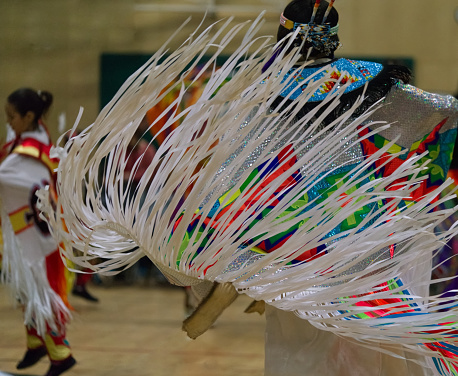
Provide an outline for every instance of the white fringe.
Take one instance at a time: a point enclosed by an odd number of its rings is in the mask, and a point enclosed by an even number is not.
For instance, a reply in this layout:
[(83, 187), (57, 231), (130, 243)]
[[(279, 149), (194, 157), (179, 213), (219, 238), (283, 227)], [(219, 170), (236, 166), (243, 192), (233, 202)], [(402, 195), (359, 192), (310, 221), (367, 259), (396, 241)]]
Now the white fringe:
[[(296, 64), (299, 57), (297, 53), (286, 57), (281, 54), (264, 74), (260, 70), (277, 46), (268, 47), (269, 38), (254, 38), (262, 22), (259, 17), (246, 33), (243, 42), (220, 69), (215, 70), (196, 104), (170, 117), (163, 130), (180, 118), (184, 121), (161, 145), (141, 181), (134, 199), (128, 200), (128, 188), (123, 183), (127, 145), (148, 109), (158, 103), (165, 94), (160, 92), (177, 80), (182, 89), (179, 97), (172, 105), (180, 103), (186, 92), (183, 79), (205, 53), (213, 56), (204, 67), (209, 68), (245, 24), (229, 27), (230, 19), (223, 23), (216, 33), (211, 26), (200, 34), (195, 33), (178, 49), (165, 56), (166, 44), (142, 67), (130, 77), (92, 125), (68, 142), (64, 149), (56, 151), (61, 159), (57, 173), (58, 207), (63, 209), (55, 213), (46, 201), (42, 204), (57, 242), (66, 244), (61, 253), (76, 264), (109, 275), (132, 265), (145, 254), (166, 274), (177, 283), (191, 285), (200, 280), (232, 282), (238, 291), (284, 310), (291, 310), (320, 328), (370, 344), (374, 342), (399, 343), (416, 352), (420, 351), (415, 344), (442, 340), (457, 343), (453, 335), (424, 333), (431, 329), (428, 325), (454, 321), (455, 309), (439, 313), (439, 304), (447, 301), (439, 297), (409, 296), (426, 314), (413, 317), (388, 316), (383, 319), (348, 319), (354, 314), (392, 307), (394, 312), (405, 310), (400, 302), (376, 308), (354, 306), (363, 297), (343, 298), (373, 293), (366, 299), (404, 297), (402, 290), (417, 289), (419, 280), (405, 280), (402, 289), (388, 292), (375, 291), (377, 286), (391, 279), (405, 276), (414, 265), (431, 262), (433, 252), (458, 232), (456, 225), (446, 233), (434, 234), (434, 228), (457, 209), (431, 212), (439, 204), (432, 201), (451, 183), (446, 181), (440, 188), (403, 210), (397, 209), (399, 202), (408, 198), (422, 180), (419, 175), (427, 166), (417, 164), (425, 154), (412, 157), (390, 176), (356, 186), (371, 175), (366, 169), (393, 145), (395, 140), (353, 169), (328, 198), (315, 206), (313, 202), (281, 218), (286, 209), (321, 179), (333, 172), (332, 163), (337, 161), (346, 140), (357, 137), (359, 126), (366, 127), (365, 122), (377, 108), (373, 108), (355, 120), (350, 118), (363, 98), (326, 128), (321, 130), (322, 119), (333, 110), (346, 87), (338, 84), (324, 102), (295, 123), (294, 116), (326, 78), (312, 83), (312, 79), (304, 82), (305, 91), (295, 102), (295, 107), (282, 110), (268, 111), (274, 99), (284, 90), (283, 73)], [(236, 181), (226, 196), (226, 203), (256, 167), (278, 155), (283, 147), (275, 147), (281, 139), (294, 147), (298, 162), (261, 191), (258, 203), (240, 214), (229, 228), (224, 224), (229, 222), (259, 184), (247, 188), (236, 197), (227, 213), (219, 219), (218, 228), (198, 255), (199, 243), (196, 230), (184, 250), (180, 250), (188, 224), (200, 214), (199, 227), (218, 197), (227, 192), (230, 180)], [(252, 246), (289, 228), (299, 221), (304, 223), (282, 248), (262, 256), (258, 255), (237, 268), (228, 269), (246, 250), (240, 247), (252, 238), (260, 237)], [(375, 210), (357, 228), (323, 240), (324, 236), (361, 207), (390, 198), (390, 203)], [(301, 182), (288, 188), (285, 198), (242, 236), (254, 218), (273, 202), (272, 194), (283, 181), (301, 167), (306, 173)], [(328, 253), (309, 262), (293, 266), (287, 264), (302, 252), (325, 244)], [(236, 175), (253, 150), (268, 143), (251, 167), (235, 180)], [(221, 167), (235, 149), (241, 151), (221, 174)], [(195, 186), (180, 208), (179, 202), (191, 181)], [(406, 179), (394, 192), (385, 189), (400, 179)], [(387, 247), (397, 243), (395, 257), (387, 257)], [(184, 217), (172, 234), (173, 226), (181, 213)], [(367, 265), (350, 274), (350, 268), (363, 263)], [(317, 119), (316, 112), (324, 106), (330, 106)], [(99, 181), (100, 168), (105, 169), (104, 181)], [(196, 168), (207, 158), (207, 163), (195, 174)], [(368, 134), (373, 134), (387, 128), (387, 124)], [(140, 197), (145, 192), (145, 203), (140, 207)], [(424, 348), (423, 353), (438, 355)], [(69, 231), (61, 229), (62, 220)], [(454, 323), (447, 329), (458, 330)], [(281, 166), (289, 160), (290, 156), (281, 161)], [(230, 75), (232, 79), (220, 87)]]
[(45, 260), (37, 264), (33, 264), (27, 261), (27, 258), (15, 235), (11, 222), (6, 212), (2, 210), (1, 217), (3, 241), (3, 255), (1, 275), (1, 282), (7, 285), (10, 294), (13, 300), (23, 306), (24, 316), (24, 325), (29, 325), (34, 327), (40, 336), (44, 337), (47, 332), (47, 324), (54, 332), (59, 332), (63, 329), (60, 323), (61, 318), (68, 322), (71, 317), (70, 311), (63, 302), (59, 295), (51, 288), (48, 281)]

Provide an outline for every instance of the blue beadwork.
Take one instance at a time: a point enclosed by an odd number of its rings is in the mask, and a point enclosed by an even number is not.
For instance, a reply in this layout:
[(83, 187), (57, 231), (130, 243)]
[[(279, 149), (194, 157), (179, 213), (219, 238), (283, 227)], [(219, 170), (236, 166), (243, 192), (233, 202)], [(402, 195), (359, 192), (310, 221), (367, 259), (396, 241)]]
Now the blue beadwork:
[[(364, 61), (345, 59), (339, 59), (326, 66), (312, 67), (307, 67), (301, 70), (297, 68), (290, 69), (284, 76), (283, 82), (286, 82), (285, 88), (280, 95), (283, 97), (289, 96), (289, 99), (293, 100), (299, 97), (307, 86), (303, 81), (313, 82), (321, 79), (326, 76), (330, 76), (330, 81), (326, 82), (327, 86), (324, 83), (319, 89), (318, 88), (308, 102), (316, 102), (324, 100), (328, 93), (332, 88), (340, 77), (345, 77), (346, 79), (341, 81), (343, 85), (348, 80), (352, 81), (345, 90), (345, 94), (363, 86), (370, 81), (382, 71), (384, 65), (377, 63)], [(316, 75), (312, 78), (309, 78), (313, 75)]]

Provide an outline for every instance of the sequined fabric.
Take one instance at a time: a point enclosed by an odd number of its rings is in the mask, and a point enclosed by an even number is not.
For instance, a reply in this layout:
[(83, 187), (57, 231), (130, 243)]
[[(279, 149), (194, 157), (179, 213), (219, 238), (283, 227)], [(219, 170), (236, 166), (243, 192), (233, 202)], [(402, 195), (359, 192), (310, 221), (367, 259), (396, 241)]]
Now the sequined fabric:
[[(456, 129), (458, 122), (458, 101), (451, 96), (442, 95), (426, 92), (411, 85), (398, 83), (392, 89), (383, 101), (383, 107), (376, 111), (370, 120), (375, 121), (382, 121), (393, 122), (393, 126), (389, 129), (380, 132), (380, 135), (387, 139), (392, 140), (399, 136), (397, 143), (399, 145), (408, 148), (420, 138), (431, 131), (431, 128), (435, 126), (445, 119), (448, 120), (441, 130), (442, 134), (449, 130)], [(374, 124), (374, 129), (380, 125)]]
[[(430, 132), (434, 125), (447, 118), (448, 122), (442, 127), (439, 135), (444, 145), (453, 144), (453, 140), (456, 134), (457, 116), (457, 102), (449, 97), (427, 93), (409, 85), (397, 84), (393, 88), (385, 100), (384, 105), (371, 119), (374, 128), (378, 126), (375, 121), (401, 119), (389, 129), (380, 134), (384, 136), (381, 140), (390, 140), (400, 135), (398, 143), (407, 148), (418, 143), (422, 137)], [(331, 163), (329, 168), (336, 168), (334, 175), (340, 176), (346, 173), (365, 157), (357, 135), (350, 139), (342, 139), (341, 148), (342, 153), (339, 158)], [(219, 178), (223, 180), (230, 179), (229, 188), (237, 182), (244, 171), (251, 168), (262, 151), (270, 144), (274, 144), (276, 150), (284, 145), (278, 135), (276, 130), (264, 143), (252, 152), (239, 171), (235, 174), (225, 175), (232, 161), (236, 158), (239, 152), (235, 151), (222, 167)], [(339, 276), (350, 275), (365, 269), (374, 262), (389, 258), (401, 249), (390, 249), (387, 247), (372, 255), (370, 259), (363, 260), (354, 265)], [(325, 133), (317, 138), (317, 134), (324, 128), (324, 124), (299, 144), (299, 149), (303, 144), (308, 145), (297, 156), (298, 160), (309, 150), (317, 145), (330, 131)], [(323, 193), (332, 190), (332, 182), (323, 180), (317, 183), (313, 188), (308, 191), (308, 199), (312, 200), (320, 197)], [(247, 251), (225, 270), (230, 271), (238, 268), (248, 261), (250, 257), (261, 257), (251, 251)], [(325, 236), (325, 238), (333, 236), (348, 228), (348, 224), (343, 223)], [(261, 133), (265, 130), (258, 129), (251, 132), (246, 141), (246, 145), (251, 137)], [(300, 174), (306, 177), (308, 165), (305, 160), (301, 169)], [(366, 213), (360, 213), (360, 221), (365, 217)], [(286, 129), (291, 129), (295, 124), (290, 124)], [(332, 249), (332, 242), (326, 245)], [(447, 161), (443, 161), (445, 169)], [(446, 151), (444, 155), (450, 155)], [(302, 136), (300, 131), (298, 137)]]
[[(430, 166), (430, 178), (425, 182), (420, 195), (430, 191), (445, 178), (455, 138), (458, 119), (457, 102), (450, 97), (427, 93), (412, 86), (398, 83), (394, 85), (383, 102), (383, 106), (370, 117), (369, 124), (374, 129), (379, 126), (379, 121), (393, 123), (390, 128), (360, 142), (359, 138), (364, 134), (355, 135), (351, 138), (342, 138), (339, 149), (339, 157), (332, 161), (327, 169), (312, 187), (308, 187), (304, 197), (299, 199), (304, 208), (297, 213), (302, 213), (310, 209), (306, 202), (318, 203), (326, 199), (337, 187), (337, 181), (350, 178), (346, 175), (369, 155), (375, 152), (388, 142), (397, 138), (393, 151), (405, 151), (404, 155), (395, 160), (393, 166), (389, 165), (379, 168), (376, 178), (387, 176), (412, 153), (429, 151)], [(305, 179), (311, 166), (304, 156), (333, 131), (324, 124), (320, 125), (314, 132), (305, 134), (306, 128), (297, 119), (287, 124), (280, 123), (272, 132), (263, 123), (250, 130), (243, 143), (225, 161), (214, 178), (220, 181), (219, 189), (205, 199), (203, 203), (215, 202), (208, 217), (218, 216), (222, 209), (221, 204), (228, 205), (216, 198), (235, 186), (240, 180), (244, 172), (253, 170), (256, 160), (269, 148), (273, 151), (284, 149), (289, 132), (296, 132), (296, 139), (302, 139), (296, 147), (296, 157), (299, 162), (303, 159), (299, 174)], [(254, 252), (247, 243), (246, 249), (237, 251), (233, 262), (226, 268), (225, 273), (240, 269), (262, 256), (262, 252), (271, 252), (286, 241), (296, 231), (300, 224), (293, 224), (289, 230), (262, 241)], [(332, 248), (339, 238), (338, 234), (356, 227), (381, 203), (373, 203), (354, 213), (325, 235), (322, 239), (335, 238), (321, 248), (312, 250), (311, 256), (325, 251), (332, 252)], [(351, 275), (366, 269), (370, 264), (392, 257), (403, 250), (395, 246), (380, 250), (369, 258), (362, 260), (343, 272), (339, 276)], [(366, 82), (382, 68), (378, 65), (364, 62), (368, 72), (364, 77), (362, 62), (348, 61), (344, 64), (349, 64), (359, 71), (365, 80), (354, 80), (357, 85), (351, 84), (349, 88), (357, 89), (362, 81)], [(271, 132), (258, 147), (252, 151), (236, 171), (232, 164), (248, 146), (249, 148), (254, 138), (265, 137), (265, 132)], [(317, 66), (302, 70), (303, 77), (309, 77), (318, 71)], [(250, 126), (250, 116), (240, 126), (241, 130)], [(335, 61), (325, 71), (330, 72), (337, 66)], [(373, 224), (375, 218), (366, 224), (362, 230)], [(326, 175), (330, 168), (334, 170), (331, 175)], [(361, 184), (368, 183), (367, 177)], [(298, 207), (296, 203), (291, 203), (294, 208)], [(261, 219), (255, 218), (253, 223)]]
[[(218, 178), (221, 179), (222, 184), (227, 184), (227, 189), (232, 188), (240, 179), (244, 171), (252, 169), (253, 165), (264, 150), (270, 146), (273, 150), (277, 150), (281, 148), (285, 145), (285, 139), (284, 134), (289, 131), (296, 130), (295, 122), (292, 122), (279, 132), (281, 124), (265, 140), (261, 145), (254, 149), (242, 166), (235, 174), (229, 174), (231, 164), (238, 156), (243, 148), (247, 146), (252, 137), (258, 137), (266, 131), (267, 129), (259, 127), (255, 129), (246, 137), (244, 145), (234, 152), (223, 165), (218, 174)], [(351, 138), (343, 138), (341, 142), (340, 156), (328, 164), (330, 168), (336, 168), (335, 174), (339, 176), (347, 174), (358, 162), (362, 161), (364, 157), (361, 146), (357, 141), (359, 137), (356, 135)], [(325, 126), (321, 125), (314, 132), (303, 139), (298, 145), (298, 151), (297, 158), (300, 160), (309, 151), (313, 148), (331, 133), (330, 129), (323, 132)], [(226, 268), (225, 273), (237, 270), (263, 256), (248, 249), (240, 255)], [(379, 261), (383, 258), (389, 257), (389, 251), (386, 249), (375, 254), (370, 260), (364, 260), (358, 263), (347, 270), (341, 275), (350, 275), (364, 269), (376, 260)], [(320, 181), (308, 191), (308, 197), (310, 201), (320, 197), (324, 192), (328, 192), (332, 188), (333, 182), (328, 179)], [(332, 231), (327, 234), (326, 237), (331, 237), (342, 232), (342, 227), (338, 226)], [(303, 165), (300, 172), (303, 177), (307, 176), (308, 162), (304, 159)], [(219, 210), (220, 206), (218, 202), (214, 205), (212, 212), (208, 215), (212, 216)], [(306, 129), (303, 129), (298, 131), (297, 139), (302, 137)], [(368, 213), (360, 213), (361, 219)], [(241, 126), (244, 127), (249, 122), (249, 119)], [(373, 221), (369, 221), (367, 226), (371, 225)], [(326, 245), (331, 246), (332, 242)], [(262, 274), (262, 269), (258, 274)]]

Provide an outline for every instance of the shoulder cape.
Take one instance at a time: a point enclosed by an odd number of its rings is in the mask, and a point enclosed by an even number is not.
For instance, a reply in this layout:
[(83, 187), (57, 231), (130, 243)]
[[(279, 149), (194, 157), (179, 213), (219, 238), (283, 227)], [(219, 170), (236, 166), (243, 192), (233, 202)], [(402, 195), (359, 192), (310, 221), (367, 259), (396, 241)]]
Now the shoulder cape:
[[(150, 105), (159, 101), (162, 90), (184, 70), (188, 64), (215, 42), (208, 28), (197, 38), (193, 37), (162, 63), (159, 52), (129, 79), (92, 125), (66, 144), (58, 174), (59, 204), (63, 209), (68, 232), (58, 227), (64, 215), (50, 216), (57, 240), (67, 243), (66, 254), (79, 265), (87, 266), (92, 258), (104, 259), (92, 269), (113, 273), (147, 254), (172, 281), (186, 285), (196, 285), (203, 280), (231, 283), (239, 292), (283, 310), (294, 311), (317, 327), (359, 340), (368, 345), (382, 341), (401, 344), (408, 350), (437, 358), (439, 363), (444, 356), (458, 366), (458, 323), (439, 310), (447, 307), (428, 304), (427, 295), (411, 295), (409, 290), (426, 285), (421, 273), (409, 279), (407, 274), (415, 267), (428, 266), (426, 258), (456, 231), (436, 234), (431, 230), (449, 215), (447, 211), (429, 212), (443, 187), (420, 199), (405, 203), (418, 186), (418, 177), (423, 170), (419, 155), (406, 159), (391, 173), (375, 178), (381, 167), (374, 163), (387, 154), (387, 165), (403, 153), (392, 153), (390, 140), (366, 159), (346, 151), (379, 132), (373, 129), (364, 134), (370, 114), (348, 122), (356, 107), (320, 108), (324, 101), (307, 102), (317, 92), (310, 85), (293, 103), (298, 106), (270, 111), (285, 90), (285, 71), (297, 63), (294, 56), (279, 56), (264, 72), (261, 68), (274, 51), (268, 49), (260, 59), (258, 53), (247, 57), (246, 52), (254, 41), (251, 28), (238, 49), (220, 70), (215, 70), (197, 102), (188, 108), (182, 122), (161, 145), (138, 187), (138, 196), (128, 200), (123, 184), (124, 161), (128, 144)], [(384, 67), (369, 80), (370, 95), (378, 99), (398, 81), (395, 68)], [(330, 91), (325, 98), (331, 100), (340, 94), (343, 103), (365, 89), (363, 85), (346, 92), (346, 86)], [(318, 109), (329, 116), (336, 110), (346, 113), (324, 129), (315, 116)], [(102, 184), (97, 179), (102, 161), (107, 161), (106, 176)], [(235, 68), (236, 73), (215, 95), (215, 91)], [(333, 79), (325, 77), (315, 85), (324, 88)], [(297, 108), (313, 108), (301, 117), (296, 115)], [(82, 182), (88, 187), (86, 197), (77, 188)], [(232, 38), (228, 37), (219, 45), (218, 55)], [(360, 162), (353, 168), (340, 160), (347, 155), (347, 162)], [(327, 237), (342, 222), (349, 225)], [(254, 157), (238, 177), (238, 172), (252, 155)], [(450, 345), (450, 353), (441, 352), (441, 347)], [(341, 167), (352, 168), (341, 176)], [(140, 205), (140, 196), (146, 192), (145, 201)], [(419, 146), (424, 147), (431, 141), (427, 138)], [(256, 251), (264, 245), (270, 252)], [(439, 123), (432, 123), (428, 135)], [(170, 124), (178, 117), (174, 112)], [(187, 93), (183, 84), (182, 97)]]

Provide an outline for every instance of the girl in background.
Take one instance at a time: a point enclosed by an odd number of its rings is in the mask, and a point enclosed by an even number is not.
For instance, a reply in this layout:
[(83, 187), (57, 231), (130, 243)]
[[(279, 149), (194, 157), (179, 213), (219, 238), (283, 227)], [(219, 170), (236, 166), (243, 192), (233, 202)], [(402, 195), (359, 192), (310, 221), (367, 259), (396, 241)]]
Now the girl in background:
[(50, 194), (54, 194), (54, 176), (58, 161), (50, 157), (51, 141), (42, 119), (52, 103), (53, 97), (49, 92), (39, 92), (25, 87), (15, 91), (8, 96), (5, 108), (7, 120), (17, 136), (9, 147), (0, 166), (0, 190), (3, 248), (2, 282), (8, 285), (14, 298), (23, 305), (24, 321), (26, 327), (27, 349), (23, 358), (17, 365), (18, 370), (34, 365), (47, 354), (51, 364), (46, 376), (58, 376), (72, 367), (76, 363), (66, 338), (66, 325), (70, 317), (69, 306), (67, 299), (67, 271), (59, 255), (58, 246), (52, 237), (46, 222), (40, 216), (37, 207), (38, 200), (37, 191), (48, 186)]

